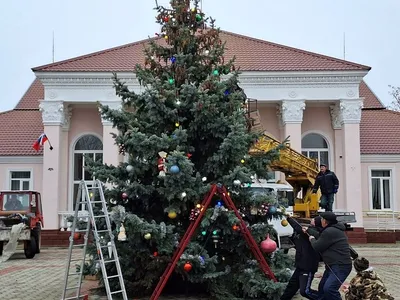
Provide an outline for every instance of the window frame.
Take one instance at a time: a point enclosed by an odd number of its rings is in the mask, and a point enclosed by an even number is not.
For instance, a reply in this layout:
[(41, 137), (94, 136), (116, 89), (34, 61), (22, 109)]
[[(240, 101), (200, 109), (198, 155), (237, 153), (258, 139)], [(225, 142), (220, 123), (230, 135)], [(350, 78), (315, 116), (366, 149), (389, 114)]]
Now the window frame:
[[(318, 157), (320, 157), (320, 153), (321, 151), (326, 152), (328, 152), (328, 165), (330, 170), (334, 171), (334, 147), (332, 147), (332, 142), (325, 133), (318, 131), (313, 130), (311, 131), (303, 132), (301, 138), (301, 154), (303, 154), (303, 152), (308, 152), (306, 153), (313, 152), (318, 152)], [(302, 146), (302, 142), (304, 138), (310, 134), (314, 134), (318, 135), (323, 139), (324, 139), (327, 146), (327, 148), (303, 148)], [(318, 161), (318, 164), (320, 164), (320, 161)]]
[[(75, 199), (77, 195), (75, 195), (74, 190), (75, 184), (79, 183), (82, 180), (75, 180), (75, 154), (82, 153), (83, 155), (88, 154), (92, 154), (96, 155), (101, 154), (102, 156), (102, 162), (104, 162), (104, 146), (102, 137), (96, 133), (92, 132), (85, 132), (75, 138), (74, 142), (70, 146), (70, 173), (69, 178), (70, 176), (70, 182), (68, 202), (68, 211), (75, 211), (74, 203), (76, 199)], [(78, 142), (87, 135), (91, 135), (98, 138), (102, 144), (103, 150), (74, 150)], [(89, 187), (93, 183), (92, 179), (86, 181)], [(80, 212), (86, 212), (86, 208), (82, 206)], [(84, 169), (83, 172), (84, 177)]]
[[(25, 191), (32, 191), (33, 191), (34, 183), (34, 179), (33, 181), (34, 175), (33, 168), (28, 168), (24, 167), (26, 168), (8, 168), (7, 170), (6, 179), (7, 177), (6, 183), (7, 185), (5, 189), (9, 191), (13, 190), (11, 189), (12, 185), (11, 184), (12, 180), (19, 180), (20, 182), (23, 181), (29, 181), (29, 189)], [(25, 179), (12, 179), (12, 172), (28, 172), (30, 173), (30, 177), (29, 180)], [(25, 190), (18, 190), (20, 191), (24, 191)]]
[[(395, 210), (395, 203), (394, 199), (396, 194), (396, 188), (394, 184), (395, 180), (395, 167), (392, 167), (375, 165), (373, 166), (369, 166), (368, 169), (368, 179), (369, 207), (371, 211), (388, 211), (390, 212)], [(373, 205), (372, 184), (372, 179), (375, 178), (379, 178), (380, 180), (380, 185), (382, 186), (383, 179), (385, 178), (389, 180), (390, 205), (390, 208), (387, 208), (375, 209)], [(372, 176), (372, 171), (390, 171), (390, 177)], [(382, 197), (381, 200), (381, 207), (384, 207), (383, 199)], [(383, 196), (383, 189), (381, 189), (381, 197)]]

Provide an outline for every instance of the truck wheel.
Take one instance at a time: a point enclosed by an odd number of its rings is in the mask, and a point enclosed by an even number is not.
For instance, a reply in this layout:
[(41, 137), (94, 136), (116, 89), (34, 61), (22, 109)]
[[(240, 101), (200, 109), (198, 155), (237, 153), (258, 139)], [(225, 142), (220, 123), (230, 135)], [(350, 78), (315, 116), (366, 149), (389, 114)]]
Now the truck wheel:
[(24, 251), (26, 258), (31, 259), (35, 256), (37, 248), (36, 243), (36, 239), (32, 236), (31, 235), (30, 241), (25, 241), (24, 247)]
[(3, 246), (4, 242), (2, 241), (0, 241), (0, 256), (2, 256), (3, 248)]
[(36, 243), (36, 253), (40, 253), (41, 243), (41, 230), (40, 225), (38, 226), (32, 230), (32, 234), (35, 239)]

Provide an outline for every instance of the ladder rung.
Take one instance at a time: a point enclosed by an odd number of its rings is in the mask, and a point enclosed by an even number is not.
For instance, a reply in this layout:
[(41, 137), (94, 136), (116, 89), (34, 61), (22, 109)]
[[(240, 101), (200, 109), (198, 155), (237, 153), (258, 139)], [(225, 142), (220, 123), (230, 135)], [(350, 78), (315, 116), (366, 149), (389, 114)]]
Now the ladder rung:
[(109, 232), (108, 228), (107, 230), (97, 230), (97, 233)]
[(102, 245), (104, 246), (100, 246), (100, 248), (107, 248), (111, 246), (112, 245)]
[(104, 263), (107, 263), (116, 262), (116, 260), (107, 260), (109, 261), (104, 261)]
[(90, 203), (94, 204), (99, 203), (105, 203), (102, 201), (90, 201)]
[(121, 276), (119, 275), (114, 275), (107, 277), (107, 279), (115, 278)]
[(71, 300), (75, 299), (76, 300), (86, 297), (88, 295), (82, 295), (78, 296), (78, 298), (75, 296), (70, 297), (62, 299), (63, 300)]
[(74, 276), (78, 275), (81, 275), (80, 271), (79, 273), (69, 273), (68, 276), (76, 275)]
[(97, 216), (93, 216), (93, 218), (99, 218), (103, 217), (104, 218), (109, 216), (107, 215), (99, 215)]
[(76, 244), (71, 246), (75, 247), (81, 247), (86, 245), (84, 244)]
[(72, 287), (68, 287), (64, 290), (67, 290), (76, 289), (80, 287), (79, 285), (77, 286)]
[(76, 230), (73, 232), (85, 232), (88, 230), (84, 229), (80, 229), (82, 230)]
[(118, 290), (120, 291), (115, 291), (110, 293), (110, 295), (117, 294), (117, 293), (121, 293), (124, 291), (122, 290)]

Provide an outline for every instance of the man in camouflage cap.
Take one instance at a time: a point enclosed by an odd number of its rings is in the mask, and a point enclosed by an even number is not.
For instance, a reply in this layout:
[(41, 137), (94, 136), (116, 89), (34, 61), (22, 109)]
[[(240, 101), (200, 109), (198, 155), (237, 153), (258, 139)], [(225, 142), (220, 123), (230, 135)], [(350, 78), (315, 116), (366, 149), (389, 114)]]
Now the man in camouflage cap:
[(363, 257), (355, 259), (353, 264), (357, 274), (351, 281), (345, 295), (345, 299), (348, 300), (394, 300), (394, 297), (389, 294), (385, 286), (380, 278), (376, 273), (369, 265), (369, 261)]

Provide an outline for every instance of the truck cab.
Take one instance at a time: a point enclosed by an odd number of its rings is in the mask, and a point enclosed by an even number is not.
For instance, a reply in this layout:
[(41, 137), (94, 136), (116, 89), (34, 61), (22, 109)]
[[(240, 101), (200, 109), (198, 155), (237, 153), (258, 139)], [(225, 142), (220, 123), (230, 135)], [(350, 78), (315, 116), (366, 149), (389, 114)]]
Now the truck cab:
[[(41, 229), (43, 225), (43, 217), (41, 199), (40, 193), (33, 191), (0, 191), (0, 255), (3, 254), (4, 245), (10, 242), (15, 243), (20, 242), (24, 242), (24, 250), (26, 258), (33, 258), (36, 253), (40, 253), (41, 233)], [(17, 240), (10, 240), (12, 237), (11, 233), (13, 226), (20, 224), (21, 231)]]
[[(276, 199), (279, 206), (284, 207), (287, 213), (292, 214), (294, 208), (288, 204), (292, 203), (294, 198), (293, 189), (290, 185), (286, 184), (273, 183), (267, 182), (259, 181), (252, 184), (250, 188), (253, 194), (268, 194)], [(281, 225), (282, 219), (272, 219), (267, 222), (274, 227), (276, 233), (275, 237), (277, 244), (278, 248), (288, 251), (288, 249), (293, 248), (294, 246), (290, 239), (293, 233), (293, 229), (290, 225), (286, 226)]]

